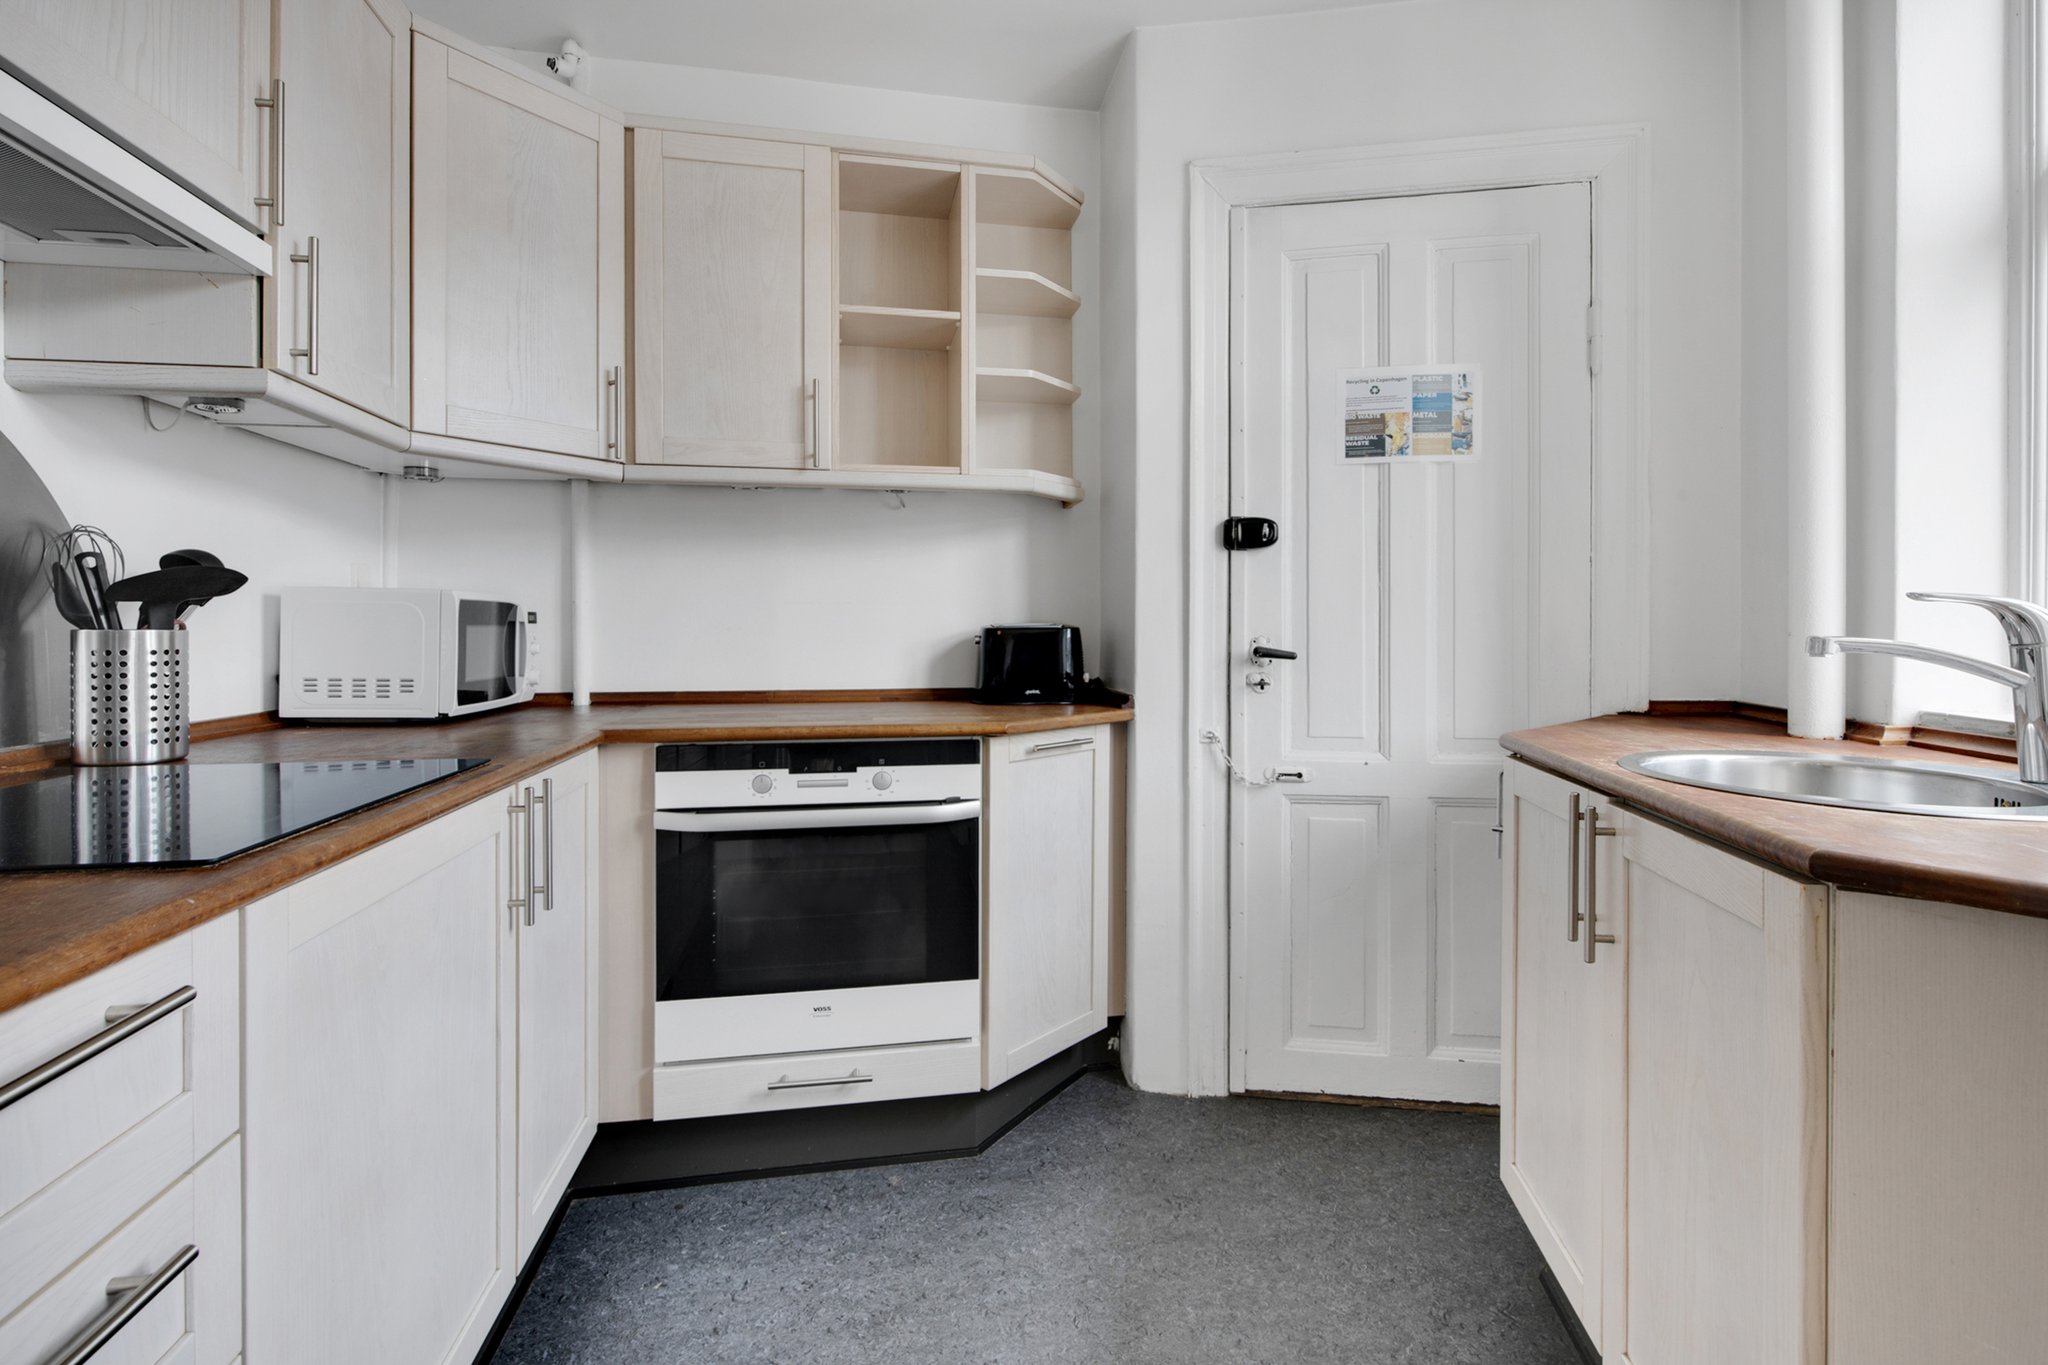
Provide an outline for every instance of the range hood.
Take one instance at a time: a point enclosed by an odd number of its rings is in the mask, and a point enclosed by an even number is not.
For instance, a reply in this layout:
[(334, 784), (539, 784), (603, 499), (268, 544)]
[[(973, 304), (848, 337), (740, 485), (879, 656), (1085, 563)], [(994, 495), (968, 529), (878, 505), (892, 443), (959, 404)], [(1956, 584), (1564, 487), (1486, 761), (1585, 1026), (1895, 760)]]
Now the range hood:
[(258, 275), (271, 274), (272, 249), (261, 237), (13, 75), (0, 70), (0, 260), (65, 265), (84, 265)]

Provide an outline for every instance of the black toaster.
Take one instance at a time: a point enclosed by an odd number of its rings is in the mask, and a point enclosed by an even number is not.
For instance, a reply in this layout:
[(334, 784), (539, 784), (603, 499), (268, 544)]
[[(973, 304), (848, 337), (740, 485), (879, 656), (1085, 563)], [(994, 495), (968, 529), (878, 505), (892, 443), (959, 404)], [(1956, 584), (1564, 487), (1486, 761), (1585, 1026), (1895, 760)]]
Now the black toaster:
[(1079, 627), (1059, 624), (988, 625), (978, 638), (978, 677), (975, 700), (993, 704), (1073, 703), (1080, 699), (1084, 677), (1083, 649)]

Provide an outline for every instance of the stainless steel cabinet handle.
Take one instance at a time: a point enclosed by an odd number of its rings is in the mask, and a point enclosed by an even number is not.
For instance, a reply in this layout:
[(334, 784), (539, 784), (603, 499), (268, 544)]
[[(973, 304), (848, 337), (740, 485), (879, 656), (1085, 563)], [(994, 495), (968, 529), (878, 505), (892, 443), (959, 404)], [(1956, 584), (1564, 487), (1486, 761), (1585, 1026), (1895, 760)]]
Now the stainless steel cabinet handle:
[(274, 228), (285, 223), (285, 168), (284, 145), (286, 126), (286, 93), (284, 79), (278, 78), (272, 82), (272, 94), (267, 97), (257, 97), (254, 102), (257, 107), (270, 110), (272, 123), (270, 143), (270, 195), (257, 197), (252, 201), (256, 206), (270, 209), (270, 225)]
[(1568, 883), (1568, 942), (1578, 942), (1581, 919), (1579, 887), (1580, 883), (1580, 852), (1579, 833), (1583, 818), (1582, 799), (1578, 793), (1572, 793), (1568, 798), (1568, 837), (1567, 841)]
[(807, 383), (804, 401), (806, 410), (806, 438), (805, 457), (814, 467), (818, 465), (818, 433), (819, 429), (818, 380), (812, 379)]
[(307, 300), (308, 337), (306, 346), (290, 348), (289, 355), (294, 358), (303, 358), (307, 361), (306, 372), (311, 377), (319, 374), (320, 302), (320, 259), (319, 238), (311, 235), (308, 239), (308, 252), (290, 254), (290, 263), (307, 265), (309, 282)]
[(125, 1277), (112, 1280), (107, 1284), (107, 1295), (112, 1301), (104, 1311), (75, 1336), (49, 1360), (48, 1365), (80, 1365), (104, 1347), (160, 1293), (199, 1257), (197, 1246), (186, 1244), (159, 1269), (146, 1277)]
[(1504, 792), (1505, 770), (1497, 775), (1496, 818), (1489, 831), (1496, 836), (1496, 855), (1497, 859), (1503, 856), (1504, 848)]
[(537, 891), (545, 897), (542, 908), (551, 912), (554, 907), (553, 887), (555, 878), (553, 864), (555, 802), (551, 777), (543, 779), (543, 792), (540, 799), (545, 807), (545, 823), (542, 841), (542, 864), (543, 882)]
[(1610, 934), (1602, 934), (1597, 931), (1597, 890), (1598, 884), (1597, 839), (1614, 836), (1617, 832), (1614, 828), (1600, 827), (1598, 807), (1593, 807), (1586, 812), (1586, 858), (1589, 866), (1586, 882), (1585, 937), (1584, 960), (1587, 964), (1595, 964), (1597, 944), (1614, 944), (1616, 938)]
[(792, 1080), (785, 1076), (768, 1084), (767, 1089), (771, 1091), (862, 1084), (873, 1082), (875, 1078), (870, 1075), (864, 1075), (856, 1072), (844, 1077), (798, 1080)]
[(622, 402), (622, 366), (612, 366), (606, 372), (604, 380), (606, 388), (606, 411), (609, 424), (609, 434), (605, 447), (608, 457), (622, 460), (623, 413)]
[[(515, 800), (508, 804), (509, 835), (512, 893), (507, 899), (508, 913), (515, 931), (522, 913), (527, 924), (533, 923), (531, 879), (531, 800)], [(522, 817), (525, 821), (526, 847), (522, 850), (520, 843)], [(526, 875), (525, 890), (521, 890), (521, 873)], [(530, 798), (530, 787), (525, 794)]]
[(187, 985), (144, 1007), (108, 1011), (110, 1027), (0, 1087), (0, 1109), (4, 1109), (196, 1000), (196, 988)]
[(1027, 752), (1031, 754), (1080, 748), (1091, 746), (1094, 741), (1092, 736), (1061, 741), (1035, 744), (1029, 746)]
[(535, 876), (534, 861), (537, 842), (536, 831), (537, 808), (547, 802), (546, 794), (536, 794), (533, 788), (527, 786), (524, 790), (524, 800), (520, 807), (524, 816), (526, 894), (523, 899), (524, 923), (529, 926), (534, 924), (537, 904), (550, 893), (547, 885)]

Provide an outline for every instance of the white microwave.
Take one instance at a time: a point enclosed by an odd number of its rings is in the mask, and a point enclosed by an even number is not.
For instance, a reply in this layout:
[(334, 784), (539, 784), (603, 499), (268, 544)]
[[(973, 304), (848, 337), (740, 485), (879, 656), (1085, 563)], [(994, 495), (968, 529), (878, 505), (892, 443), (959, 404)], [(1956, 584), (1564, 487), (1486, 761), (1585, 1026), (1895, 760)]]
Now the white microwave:
[(427, 719), (465, 715), (530, 701), (537, 691), (539, 664), (533, 614), (516, 603), (454, 591), (369, 588), (285, 588), (281, 594), (279, 654), (279, 716), (306, 719)]

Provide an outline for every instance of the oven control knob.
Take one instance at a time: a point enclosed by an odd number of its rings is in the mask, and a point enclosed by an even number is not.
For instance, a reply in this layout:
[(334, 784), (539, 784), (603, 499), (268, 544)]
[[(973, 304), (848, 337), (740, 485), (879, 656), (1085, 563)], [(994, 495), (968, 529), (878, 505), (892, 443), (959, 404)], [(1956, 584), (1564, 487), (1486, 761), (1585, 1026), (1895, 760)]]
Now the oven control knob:
[(755, 793), (764, 795), (770, 792), (774, 786), (774, 780), (772, 776), (764, 773), (755, 775), (751, 782), (751, 788)]
[(871, 782), (874, 789), (884, 791), (888, 790), (893, 784), (894, 780), (892, 775), (886, 771), (877, 771), (872, 775)]

